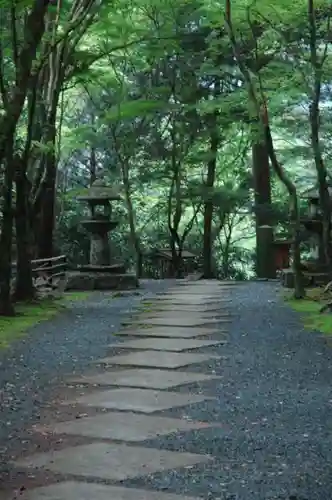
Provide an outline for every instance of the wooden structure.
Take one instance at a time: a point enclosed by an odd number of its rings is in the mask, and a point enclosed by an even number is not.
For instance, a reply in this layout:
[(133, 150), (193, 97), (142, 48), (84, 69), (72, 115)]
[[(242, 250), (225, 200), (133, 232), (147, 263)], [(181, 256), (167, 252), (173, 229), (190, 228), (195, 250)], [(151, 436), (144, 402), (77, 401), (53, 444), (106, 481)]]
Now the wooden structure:
[(276, 239), (273, 244), (274, 246), (274, 250), (275, 266), (277, 271), (281, 271), (281, 270), (289, 267), (290, 265), (290, 250), (292, 242), (289, 240)]
[[(67, 259), (66, 255), (61, 255), (57, 256), (43, 259), (36, 259), (31, 261), (33, 277), (36, 278), (42, 278), (47, 279), (51, 284), (54, 279), (64, 279), (66, 276), (68, 266), (67, 263)], [(13, 262), (13, 275), (15, 278), (17, 264)]]
[[(302, 198), (307, 200), (307, 213), (301, 217), (301, 223), (305, 231), (305, 235), (303, 240), (308, 241), (311, 254), (310, 258), (306, 261), (302, 261), (302, 268), (304, 280), (306, 286), (317, 286), (327, 284), (331, 279), (327, 267), (322, 232), (322, 218), (319, 200), (319, 193), (317, 188), (311, 188), (302, 195)], [(282, 285), (289, 288), (293, 288), (294, 284), (293, 269), (282, 268), (281, 279)], [(332, 187), (328, 187), (331, 198), (332, 198)]]
[[(171, 250), (167, 248), (155, 249), (144, 256), (143, 261), (143, 274), (145, 278), (160, 279), (166, 279), (175, 277), (172, 254)], [(195, 273), (198, 269), (198, 256), (188, 250), (183, 250), (181, 256), (181, 266), (180, 273), (182, 278), (192, 273)]]

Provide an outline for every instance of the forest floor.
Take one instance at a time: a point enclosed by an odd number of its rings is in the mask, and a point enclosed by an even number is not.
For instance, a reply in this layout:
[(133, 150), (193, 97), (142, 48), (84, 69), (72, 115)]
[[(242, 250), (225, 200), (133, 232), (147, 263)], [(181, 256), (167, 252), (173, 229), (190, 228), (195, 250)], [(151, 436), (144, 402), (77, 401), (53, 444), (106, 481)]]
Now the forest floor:
[[(35, 331), (1, 360), (1, 384), (4, 388), (1, 415), (2, 473), (0, 477), (0, 498), (13, 499), (17, 493), (22, 500), (67, 500), (89, 498), (96, 500), (184, 500), (186, 496), (217, 500), (330, 500), (332, 488), (332, 389), (332, 351), (322, 334), (303, 328), (300, 316), (284, 302), (276, 283), (254, 282), (216, 288), (216, 283), (190, 285), (190, 289), (177, 285), (170, 295), (162, 295), (154, 302), (153, 293), (172, 287), (175, 283), (165, 282), (146, 287), (150, 300), (139, 308), (142, 297), (121, 297), (111, 300), (103, 294), (74, 305), (72, 311), (36, 327)], [(124, 330), (119, 329), (123, 320), (132, 323)], [(135, 308), (139, 315), (130, 318)]]
[(89, 294), (88, 292), (78, 292), (74, 293), (65, 293), (63, 296), (55, 298), (45, 298), (28, 303), (26, 302), (15, 304), (15, 316), (11, 317), (0, 317), (0, 350), (8, 348), (11, 343), (16, 341), (21, 338), (30, 331), (32, 327), (45, 321), (64, 311), (65, 307), (71, 307), (71, 303), (76, 300), (80, 301), (88, 298)]
[(331, 291), (324, 294), (324, 287), (319, 287), (315, 288), (307, 289), (305, 298), (300, 300), (292, 299), (292, 292), (283, 292), (287, 304), (300, 314), (304, 325), (307, 329), (312, 330), (319, 331), (328, 336), (330, 336), (329, 343), (332, 343), (332, 316), (330, 307), (323, 314), (321, 311), (322, 306), (331, 303), (332, 300)]

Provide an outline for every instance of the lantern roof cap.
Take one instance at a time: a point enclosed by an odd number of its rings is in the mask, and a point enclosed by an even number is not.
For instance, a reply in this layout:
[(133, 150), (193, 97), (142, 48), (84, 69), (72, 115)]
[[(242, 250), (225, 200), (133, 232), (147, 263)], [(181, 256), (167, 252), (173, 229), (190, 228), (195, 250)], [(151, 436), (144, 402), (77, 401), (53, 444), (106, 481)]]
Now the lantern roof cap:
[(114, 187), (109, 186), (104, 179), (100, 178), (95, 180), (91, 186), (91, 187), (87, 189), (85, 193), (77, 198), (80, 201), (95, 202), (99, 202), (103, 203), (108, 201), (117, 200), (122, 200), (118, 190)]

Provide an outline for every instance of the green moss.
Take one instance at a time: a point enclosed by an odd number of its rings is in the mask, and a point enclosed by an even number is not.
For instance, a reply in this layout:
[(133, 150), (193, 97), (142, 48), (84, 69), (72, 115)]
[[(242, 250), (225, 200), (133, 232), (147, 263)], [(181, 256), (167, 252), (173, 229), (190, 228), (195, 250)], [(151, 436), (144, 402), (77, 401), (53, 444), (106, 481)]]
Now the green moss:
[(67, 301), (84, 300), (88, 298), (91, 294), (91, 292), (85, 291), (77, 291), (75, 292), (67, 292), (63, 295), (63, 299), (61, 300)]
[(323, 304), (317, 301), (311, 300), (308, 298), (302, 300), (290, 299), (286, 300), (287, 304), (294, 310), (300, 314), (304, 325), (306, 329), (312, 330), (316, 330), (321, 332), (327, 335), (332, 335), (332, 314), (328, 313), (321, 313), (319, 312)]
[(76, 292), (74, 293), (67, 293), (59, 299), (49, 299), (28, 303), (22, 303), (15, 305), (15, 309), (16, 315), (13, 317), (0, 317), (0, 350), (8, 347), (10, 343), (20, 338), (32, 327), (44, 321), (49, 319), (66, 310), (66, 303), (77, 300), (84, 300), (89, 296), (89, 292)]

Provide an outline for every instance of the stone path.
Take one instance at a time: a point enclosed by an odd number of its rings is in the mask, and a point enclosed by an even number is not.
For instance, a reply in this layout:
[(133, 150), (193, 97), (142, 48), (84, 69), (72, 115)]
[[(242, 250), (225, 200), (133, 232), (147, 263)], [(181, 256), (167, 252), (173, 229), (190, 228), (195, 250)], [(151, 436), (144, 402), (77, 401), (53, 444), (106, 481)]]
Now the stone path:
[[(61, 448), (45, 453), (38, 453), (18, 460), (13, 465), (16, 469), (50, 477), (49, 484), (20, 493), (21, 500), (187, 500), (185, 496), (121, 486), (120, 482), (149, 475), (167, 470), (189, 469), (199, 464), (210, 463), (215, 458), (211, 455), (166, 450), (143, 445), (145, 440), (160, 436), (217, 427), (218, 423), (209, 423), (182, 418), (171, 418), (154, 414), (164, 410), (198, 404), (215, 398), (205, 395), (200, 384), (220, 378), (204, 369), (206, 362), (222, 358), (208, 351), (202, 352), (212, 346), (223, 346), (227, 341), (227, 326), (230, 318), (226, 314), (230, 287), (226, 284), (214, 281), (200, 281), (177, 285), (166, 293), (146, 302), (140, 314), (125, 322), (120, 333), (123, 342), (115, 346), (125, 352), (101, 359), (94, 363), (94, 373), (69, 380), (67, 385), (88, 388), (72, 400), (62, 401), (63, 405), (96, 410), (96, 414), (64, 422), (58, 422), (45, 428), (40, 428), (39, 432), (50, 432), (54, 435), (90, 438), (90, 442)], [(199, 390), (188, 389), (177, 393), (173, 388), (198, 384)]]

